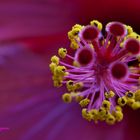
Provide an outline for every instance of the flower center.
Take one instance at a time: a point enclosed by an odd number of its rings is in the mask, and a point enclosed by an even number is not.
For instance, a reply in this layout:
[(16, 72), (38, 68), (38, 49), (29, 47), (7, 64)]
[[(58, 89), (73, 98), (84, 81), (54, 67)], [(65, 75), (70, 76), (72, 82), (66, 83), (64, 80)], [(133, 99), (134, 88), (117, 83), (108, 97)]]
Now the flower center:
[[(71, 42), (70, 47), (76, 51), (70, 56), (65, 48), (59, 48), (58, 53), (59, 57), (54, 55), (51, 59), (50, 69), (53, 75), (54, 86), (59, 87), (65, 85), (68, 91), (63, 94), (62, 98), (64, 102), (69, 103), (73, 100), (79, 103), (82, 108), (82, 117), (89, 121), (94, 120), (96, 124), (99, 121), (104, 121), (109, 124), (113, 124), (116, 122), (120, 122), (123, 118), (122, 106), (127, 105), (134, 109), (140, 108), (140, 70), (139, 66), (140, 45), (140, 36), (134, 32), (130, 26), (123, 24), (119, 22), (111, 22), (107, 24), (106, 28), (105, 37), (102, 31), (102, 25), (98, 20), (93, 20), (89, 25), (85, 26), (77, 24), (73, 26), (71, 31), (68, 32), (68, 36)], [(65, 57), (66, 61), (62, 61)], [(128, 64), (131, 63), (131, 65)]]

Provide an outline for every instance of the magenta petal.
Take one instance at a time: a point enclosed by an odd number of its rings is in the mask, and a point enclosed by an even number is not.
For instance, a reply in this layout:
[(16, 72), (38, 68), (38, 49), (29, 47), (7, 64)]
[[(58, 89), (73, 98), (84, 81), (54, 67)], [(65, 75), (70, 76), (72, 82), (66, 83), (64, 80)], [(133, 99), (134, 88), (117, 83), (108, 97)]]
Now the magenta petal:
[[(139, 0), (119, 0), (115, 1), (109, 0), (89, 0), (83, 1), (77, 0), (68, 2), (63, 0), (37, 0), (33, 1), (25, 0), (2, 0), (0, 3), (0, 17), (1, 21), (0, 26), (0, 40), (9, 41), (23, 38), (39, 36), (51, 36), (51, 40), (47, 39), (45, 45), (36, 45), (36, 39), (31, 41), (26, 47), (38, 51), (45, 49), (47, 53), (45, 58), (36, 54), (34, 54), (23, 48), (20, 46), (25, 46), (25, 44), (14, 44), (9, 46), (8, 49), (2, 51), (4, 57), (0, 57), (0, 112), (0, 127), (5, 128), (9, 128), (9, 130), (0, 132), (0, 139), (3, 140), (40, 140), (73, 140), (77, 139), (84, 140), (126, 140), (139, 140), (139, 134), (140, 124), (139, 117), (140, 113), (137, 110), (136, 113), (128, 112), (125, 113), (126, 117), (121, 123), (113, 126), (109, 126), (102, 124), (97, 125), (88, 123), (79, 115), (80, 113), (79, 109), (76, 104), (66, 105), (61, 102), (61, 97), (62, 89), (54, 89), (52, 84), (51, 77), (48, 67), (50, 56), (62, 45), (64, 40), (59, 38), (60, 33), (64, 38), (64, 33), (76, 22), (85, 23), (89, 22), (89, 19), (97, 18), (106, 23), (107, 21), (117, 20), (127, 22), (139, 30), (140, 21), (137, 19), (140, 15)], [(44, 46), (41, 49), (40, 46)], [(2, 48), (0, 48), (1, 53)]]

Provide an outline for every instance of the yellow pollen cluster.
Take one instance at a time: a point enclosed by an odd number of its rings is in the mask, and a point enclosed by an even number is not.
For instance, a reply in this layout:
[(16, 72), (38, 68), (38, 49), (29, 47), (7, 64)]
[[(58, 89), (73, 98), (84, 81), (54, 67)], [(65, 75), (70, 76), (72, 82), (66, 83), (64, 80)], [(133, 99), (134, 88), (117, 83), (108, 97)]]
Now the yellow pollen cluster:
[(81, 107), (86, 107), (90, 102), (91, 101), (87, 98), (84, 99), (79, 102), (79, 103)]
[(133, 109), (135, 110), (140, 108), (140, 90), (137, 90), (137, 91), (133, 93), (134, 92), (126, 92), (126, 95), (120, 98), (118, 98), (118, 104), (123, 107), (124, 106), (127, 104), (129, 106)]
[[(126, 92), (125, 96), (118, 98), (118, 105), (116, 105), (115, 110), (111, 111), (111, 103), (109, 99), (110, 99), (115, 96), (113, 91), (108, 92), (110, 93), (104, 93), (106, 94), (106, 98), (107, 99), (103, 100), (102, 105), (99, 109), (94, 109), (88, 110), (88, 108), (86, 108), (89, 104), (90, 103), (90, 99), (82, 97), (83, 96), (76, 96), (79, 95), (79, 91), (78, 93), (76, 92), (65, 93), (62, 97), (63, 101), (67, 103), (70, 103), (72, 100), (72, 98), (75, 98), (76, 101), (79, 102), (80, 106), (83, 108), (82, 111), (82, 117), (87, 120), (89, 121), (93, 121), (92, 120), (96, 123), (98, 123), (98, 121), (105, 121), (107, 124), (112, 125), (116, 122), (120, 122), (123, 118), (123, 116), (122, 107), (126, 105), (130, 106), (131, 108), (135, 110), (140, 108), (140, 90), (137, 90), (135, 93), (131, 92)], [(69, 82), (71, 82), (70, 80)]]
[(127, 30), (127, 36), (125, 37), (124, 38), (120, 45), (120, 47), (123, 47), (124, 46), (124, 42), (129, 38), (133, 38), (139, 40), (140, 42), (140, 35), (135, 32), (134, 32), (132, 27), (128, 25), (125, 25), (125, 26)]
[[(122, 103), (118, 104), (112, 112), (110, 111), (111, 107), (111, 102), (107, 99), (105, 99), (102, 103), (102, 107), (101, 105), (100, 109), (93, 109), (89, 110), (86, 108), (85, 107), (90, 104), (90, 99), (86, 98), (84, 98), (81, 96), (75, 96), (79, 94), (80, 93), (73, 92), (69, 92), (71, 93), (66, 93), (62, 95), (62, 98), (65, 103), (70, 103), (72, 102), (72, 98), (75, 98), (78, 103), (79, 101), (80, 106), (83, 108), (82, 111), (82, 117), (87, 120), (89, 121), (93, 121), (92, 120), (96, 123), (98, 123), (98, 121), (106, 121), (107, 124), (112, 125), (116, 122), (120, 122), (123, 118), (122, 107), (123, 106), (125, 105)], [(130, 96), (130, 93), (126, 93), (125, 97), (119, 98), (118, 99), (118, 103), (121, 98), (125, 100), (125, 104), (127, 104), (127, 101), (128, 103), (130, 99), (135, 99), (134, 101), (132, 105), (131, 103), (131, 107), (134, 109), (136, 109), (140, 108), (140, 100), (138, 100), (140, 97), (140, 93), (139, 89), (136, 93), (136, 96), (138, 97)], [(113, 91), (111, 91), (107, 94), (109, 95), (110, 94), (114, 95)], [(137, 98), (137, 101), (135, 101), (136, 100)], [(135, 94), (134, 92), (133, 94)], [(112, 98), (111, 96), (110, 98)], [(120, 101), (121, 102), (122, 100)]]
[(67, 50), (65, 48), (61, 48), (58, 50), (58, 54), (61, 58), (65, 58), (67, 53)]
[(105, 97), (108, 99), (114, 97), (115, 93), (112, 91), (108, 92), (110, 93), (105, 92)]
[(64, 77), (65, 76), (69, 73), (66, 72), (66, 67), (64, 66), (59, 65), (59, 57), (55, 56), (54, 55), (51, 59), (51, 64), (49, 66), (51, 71), (53, 75), (52, 78), (54, 82), (54, 86), (57, 87), (58, 87), (62, 86), (62, 82)]
[(102, 103), (102, 107), (101, 105), (100, 109), (96, 109), (88, 110), (87, 108), (83, 108), (82, 111), (82, 117), (87, 120), (89, 121), (93, 120), (96, 123), (98, 123), (98, 121), (105, 121), (107, 124), (112, 125), (116, 122), (120, 122), (123, 118), (123, 115), (121, 107), (119, 105), (117, 106), (116, 107), (115, 111), (110, 112), (110, 105), (111, 105), (109, 101), (108, 100), (104, 100)]
[(79, 47), (79, 46), (76, 41), (76, 39), (79, 40), (78, 33), (83, 29), (81, 28), (85, 27), (78, 24), (77, 24), (73, 26), (71, 31), (68, 32), (68, 38), (69, 38), (71, 42), (70, 47), (73, 49), (78, 49)]
[(82, 88), (83, 85), (82, 82), (79, 82), (75, 83), (71, 80), (69, 80), (68, 82), (67, 80), (66, 86), (68, 91), (75, 91), (81, 88)]
[(70, 94), (68, 93), (64, 93), (66, 94), (63, 94), (62, 98), (65, 103), (70, 103), (72, 100), (72, 98)]
[(98, 21), (98, 20), (94, 20), (90, 22), (90, 25), (96, 26), (99, 30), (102, 30), (102, 26), (103, 27), (101, 22)]

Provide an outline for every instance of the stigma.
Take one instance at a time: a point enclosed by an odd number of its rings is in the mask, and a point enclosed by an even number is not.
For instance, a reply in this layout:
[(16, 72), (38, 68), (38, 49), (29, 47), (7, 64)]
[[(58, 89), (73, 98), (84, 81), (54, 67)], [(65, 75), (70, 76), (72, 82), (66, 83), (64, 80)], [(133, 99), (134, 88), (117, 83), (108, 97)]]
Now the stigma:
[(55, 87), (60, 87), (65, 85), (68, 91), (62, 95), (62, 100), (66, 103), (70, 103), (73, 101), (77, 102), (81, 106), (82, 110), (81, 113), (83, 118), (89, 121), (94, 121), (96, 124), (100, 121), (105, 121), (106, 123), (111, 125), (121, 121), (123, 118), (123, 107), (127, 105), (128, 106), (135, 110), (140, 108), (140, 35), (133, 31), (132, 27), (124, 24), (120, 22), (111, 22), (106, 25), (104, 31), (102, 23), (96, 20), (94, 20), (90, 22), (90, 24), (85, 26), (77, 24), (73, 26), (71, 30), (68, 33), (68, 37), (70, 41), (70, 47), (73, 51), (68, 52), (71, 49), (64, 48), (60, 48), (57, 55), (52, 56), (51, 60), (50, 69), (52, 73), (52, 77)]

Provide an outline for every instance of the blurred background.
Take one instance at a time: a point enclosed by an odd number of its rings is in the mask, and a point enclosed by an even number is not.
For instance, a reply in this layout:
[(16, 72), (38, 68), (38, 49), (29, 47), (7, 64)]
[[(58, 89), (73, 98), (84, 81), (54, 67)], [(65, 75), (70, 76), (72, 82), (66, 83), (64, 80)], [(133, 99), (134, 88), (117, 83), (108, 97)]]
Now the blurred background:
[(57, 53), (57, 49), (60, 47), (67, 47), (69, 43), (67, 37), (67, 33), (71, 28), (71, 26), (77, 23), (87, 25), (91, 20), (96, 19), (102, 22), (104, 26), (110, 21), (119, 21), (132, 26), (137, 33), (140, 34), (140, 0), (89, 0), (11, 0), (0, 0), (0, 127), (9, 127), (8, 131), (0, 132), (0, 140), (72, 140), (78, 139), (83, 140), (112, 140), (110, 139), (119, 140), (130, 140), (132, 139), (139, 140), (140, 119), (139, 119), (140, 111), (133, 112), (129, 110), (126, 111), (124, 121), (113, 126), (107, 126), (104, 124), (97, 125), (89, 123), (82, 119), (80, 113), (80, 109), (77, 104), (67, 105), (63, 104), (61, 100), (62, 89), (55, 89), (52, 84), (51, 78), (51, 74), (48, 67), (52, 55)]

